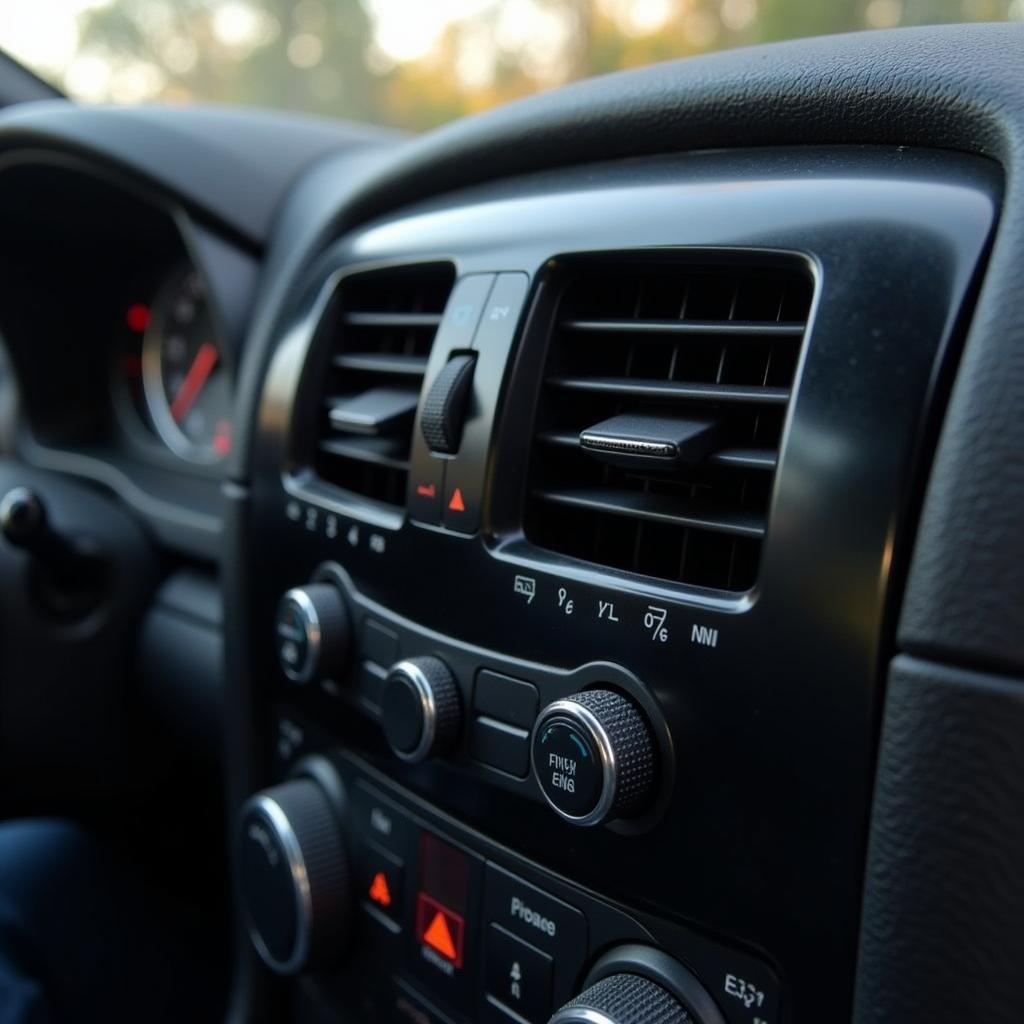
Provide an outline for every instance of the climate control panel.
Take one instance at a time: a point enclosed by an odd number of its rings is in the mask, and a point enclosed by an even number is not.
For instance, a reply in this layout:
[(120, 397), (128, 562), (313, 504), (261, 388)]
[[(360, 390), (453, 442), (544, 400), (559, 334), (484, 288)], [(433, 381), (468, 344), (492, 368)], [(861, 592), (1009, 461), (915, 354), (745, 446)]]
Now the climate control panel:
[[(327, 995), (358, 978), (367, 995), (358, 1020), (458, 1024), (535, 1024), (607, 1021), (660, 1021), (670, 1024), (778, 1024), (779, 988), (773, 972), (757, 959), (705, 937), (595, 898), (449, 820), (426, 802), (408, 798), (365, 762), (333, 749), (313, 723), (302, 722), (307, 748), (282, 765), (283, 781), (253, 796), (242, 810), (238, 827), (239, 875), (251, 938), (263, 961), (278, 973), (299, 974)], [(753, 999), (736, 998), (740, 983)]]
[[(279, 603), (274, 633), (282, 675), (299, 690), (307, 690), (306, 708), (319, 706), (336, 715), (355, 709), (379, 730), (394, 759), (410, 764), (441, 758), (546, 805), (565, 821), (578, 826), (657, 820), (652, 814), (673, 775), (670, 737), (657, 705), (640, 682), (616, 666), (596, 664), (557, 677), (542, 667), (518, 667), (516, 676), (495, 669), (501, 657), (468, 649), (451, 640), (435, 637), (381, 609), (365, 614), (366, 601), (337, 564), (324, 563), (308, 584), (288, 590)], [(350, 626), (353, 617), (362, 624), (355, 637)]]

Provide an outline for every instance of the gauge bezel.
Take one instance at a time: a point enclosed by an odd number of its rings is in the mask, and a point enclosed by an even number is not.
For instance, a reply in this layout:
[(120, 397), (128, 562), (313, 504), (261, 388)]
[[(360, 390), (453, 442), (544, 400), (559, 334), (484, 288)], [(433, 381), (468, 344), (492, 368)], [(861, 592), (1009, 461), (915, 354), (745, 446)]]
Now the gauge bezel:
[(219, 453), (212, 448), (195, 442), (179, 427), (171, 412), (164, 383), (163, 362), (163, 350), (166, 339), (166, 322), (171, 301), (189, 277), (194, 274), (199, 283), (199, 298), (213, 327), (211, 340), (216, 345), (223, 370), (228, 376), (229, 394), (231, 389), (232, 365), (228, 349), (216, 328), (216, 320), (210, 302), (209, 290), (203, 276), (195, 266), (187, 262), (176, 264), (162, 279), (151, 306), (152, 316), (143, 336), (141, 349), (142, 381), (146, 408), (157, 436), (170, 451), (183, 460), (200, 465), (214, 465), (223, 461), (228, 453)]

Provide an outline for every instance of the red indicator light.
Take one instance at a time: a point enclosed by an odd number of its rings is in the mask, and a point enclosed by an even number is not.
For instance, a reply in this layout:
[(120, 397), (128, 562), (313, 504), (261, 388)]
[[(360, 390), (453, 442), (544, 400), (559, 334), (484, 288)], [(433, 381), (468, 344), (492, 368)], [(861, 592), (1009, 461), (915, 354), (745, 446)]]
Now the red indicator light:
[(214, 451), (219, 455), (226, 455), (230, 452), (232, 445), (232, 429), (230, 420), (223, 419), (217, 423), (215, 434), (212, 440), (212, 446)]
[(416, 486), (416, 493), (422, 497), (433, 498), (436, 496), (436, 485), (432, 483), (428, 485), (420, 484)]
[(432, 899), (424, 893), (418, 895), (417, 922), (417, 933), (422, 943), (459, 969), (463, 966), (463, 955), (464, 921), (461, 917)]
[(370, 900), (382, 907), (386, 908), (390, 906), (392, 902), (392, 898), (386, 877), (383, 872), (376, 872), (369, 889), (369, 896)]
[(466, 508), (461, 490), (460, 488), (456, 488), (453, 493), (449, 502), (448, 507), (451, 510), (457, 512), (465, 512)]
[(144, 332), (149, 325), (151, 318), (151, 313), (150, 309), (146, 304), (140, 303), (136, 303), (129, 306), (126, 312), (125, 317), (126, 322), (129, 329), (135, 332), (140, 333)]

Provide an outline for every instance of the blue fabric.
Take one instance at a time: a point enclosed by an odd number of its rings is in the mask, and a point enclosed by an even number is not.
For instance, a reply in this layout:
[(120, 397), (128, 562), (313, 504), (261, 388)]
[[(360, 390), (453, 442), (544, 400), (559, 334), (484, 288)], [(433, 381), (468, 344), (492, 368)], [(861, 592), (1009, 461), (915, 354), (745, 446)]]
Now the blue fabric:
[(58, 1024), (101, 1021), (105, 1024), (216, 1019), (221, 1008), (189, 1006), (202, 993), (208, 993), (209, 965), (190, 963), (187, 929), (170, 927), (176, 914), (144, 884), (140, 874), (84, 830), (65, 821), (32, 820), (0, 824), (0, 1024)]

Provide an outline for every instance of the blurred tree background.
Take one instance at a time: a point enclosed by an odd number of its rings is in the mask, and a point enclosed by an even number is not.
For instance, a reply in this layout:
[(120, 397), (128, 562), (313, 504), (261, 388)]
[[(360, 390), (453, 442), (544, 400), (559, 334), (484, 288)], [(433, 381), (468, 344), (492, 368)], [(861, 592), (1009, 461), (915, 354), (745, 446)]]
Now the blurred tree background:
[(193, 99), (263, 105), (422, 129), (506, 100), (602, 72), (746, 44), (825, 33), (928, 23), (1024, 18), (1024, 0), (578, 0), (198, 0), (103, 0), (78, 12), (76, 57), (58, 73), (69, 92), (87, 99), (188, 101)]

